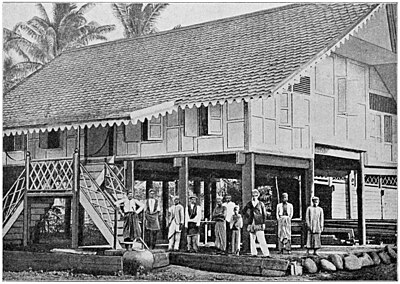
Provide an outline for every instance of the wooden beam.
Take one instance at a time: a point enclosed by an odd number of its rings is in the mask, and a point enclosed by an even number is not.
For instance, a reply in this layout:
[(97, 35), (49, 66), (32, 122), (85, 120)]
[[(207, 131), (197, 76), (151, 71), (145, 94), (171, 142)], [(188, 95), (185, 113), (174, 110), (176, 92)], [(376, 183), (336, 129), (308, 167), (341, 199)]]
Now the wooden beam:
[(169, 202), (169, 188), (168, 181), (163, 181), (162, 184), (162, 194), (163, 214), (163, 221), (162, 230), (163, 238), (166, 239), (168, 238), (168, 229), (167, 225), (168, 215), (168, 209), (170, 205)]
[[(253, 153), (246, 154), (245, 163), (242, 167), (242, 202), (243, 206), (251, 200), (251, 192), (255, 187), (255, 154)], [(243, 252), (248, 253), (250, 250), (250, 238), (249, 233), (247, 230), (248, 221), (247, 218), (244, 218), (243, 223), (242, 235), (243, 243)]]
[(168, 163), (157, 162), (147, 161), (135, 161), (135, 164), (136, 170), (141, 171), (158, 171), (167, 172), (176, 173), (177, 171), (173, 166), (172, 164)]
[(71, 230), (72, 236), (71, 243), (72, 241), (71, 247), (74, 248), (78, 248), (79, 244), (79, 214), (80, 192), (80, 166), (79, 149), (76, 149), (74, 153), (73, 164), (73, 170), (74, 176), (73, 185), (73, 189), (72, 206), (71, 204), (72, 211), (71, 215), (72, 221), (72, 226)]
[(220, 170), (241, 171), (241, 165), (236, 164), (227, 162), (210, 160), (192, 159), (190, 159), (190, 165), (189, 163), (190, 168), (210, 169), (211, 170)]
[(362, 245), (366, 244), (366, 231), (365, 212), (364, 208), (365, 202), (365, 196), (364, 191), (365, 193), (364, 180), (364, 164), (365, 162), (364, 153), (360, 153), (360, 163), (359, 170), (357, 174), (357, 197), (358, 225), (358, 236), (360, 244)]
[(23, 205), (23, 245), (25, 248), (28, 244), (29, 238), (29, 213), (28, 196), (28, 192), (30, 185), (30, 165), (31, 157), (29, 152), (26, 152), (25, 171), (26, 176), (25, 177), (25, 189)]
[[(190, 158), (187, 157), (183, 158), (183, 159), (181, 167), (179, 167), (178, 192), (181, 204), (186, 209), (188, 203), (188, 199), (189, 177), (189, 159)], [(181, 237), (180, 248), (183, 249), (185, 248), (187, 243), (186, 238), (186, 231), (184, 230), (183, 229)]]
[(288, 157), (278, 156), (263, 154), (254, 154), (255, 156), (255, 164), (258, 165), (281, 167), (297, 168), (308, 169), (309, 167), (309, 161), (305, 159), (296, 158)]

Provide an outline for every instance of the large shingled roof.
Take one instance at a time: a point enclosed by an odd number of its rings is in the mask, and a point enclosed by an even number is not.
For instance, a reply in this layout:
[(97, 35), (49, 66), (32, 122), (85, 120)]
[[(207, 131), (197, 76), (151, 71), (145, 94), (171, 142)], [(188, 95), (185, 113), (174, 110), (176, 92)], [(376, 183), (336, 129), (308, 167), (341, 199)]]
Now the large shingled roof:
[(92, 121), (123, 117), (132, 112), (166, 102), (174, 102), (179, 105), (196, 102), (223, 101), (228, 99), (268, 94), (271, 90), (328, 46), (336, 41), (369, 14), (375, 6), (371, 4), (296, 4), (206, 23), (138, 38), (121, 40), (87, 47), (64, 53), (60, 56), (5, 95), (3, 106), (3, 130), (67, 124), (84, 121)]

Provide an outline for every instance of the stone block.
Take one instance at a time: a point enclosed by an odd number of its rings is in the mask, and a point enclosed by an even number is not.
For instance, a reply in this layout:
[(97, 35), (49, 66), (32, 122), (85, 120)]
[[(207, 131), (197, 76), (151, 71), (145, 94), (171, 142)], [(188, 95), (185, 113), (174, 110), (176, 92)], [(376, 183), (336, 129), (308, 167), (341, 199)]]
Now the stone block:
[(379, 252), (378, 254), (381, 259), (382, 263), (386, 264), (390, 264), (391, 262), (391, 261), (390, 257), (388, 253), (384, 251)]
[(318, 270), (318, 268), (316, 264), (313, 260), (314, 259), (308, 258), (307, 257), (304, 261), (303, 266), (306, 272), (311, 273), (316, 273)]
[(366, 253), (362, 253), (364, 254), (360, 257), (358, 258), (362, 261), (361, 262), (362, 267), (373, 266), (375, 264), (371, 257)]
[(394, 260), (398, 259), (397, 258), (397, 254), (395, 250), (394, 251), (394, 246), (390, 245), (387, 245), (386, 248), (385, 248), (390, 257)]
[(336, 254), (333, 254), (329, 255), (328, 259), (333, 263), (338, 270), (342, 270), (343, 268), (343, 260), (341, 255)]
[(350, 271), (357, 270), (361, 269), (362, 265), (361, 264), (361, 260), (356, 256), (352, 254), (351, 254), (348, 256), (344, 257), (344, 269)]
[(326, 259), (321, 259), (320, 262), (321, 270), (329, 272), (333, 272), (337, 270), (335, 265)]
[(370, 252), (369, 254), (375, 265), (379, 265), (381, 262), (381, 260), (377, 252), (375, 251)]

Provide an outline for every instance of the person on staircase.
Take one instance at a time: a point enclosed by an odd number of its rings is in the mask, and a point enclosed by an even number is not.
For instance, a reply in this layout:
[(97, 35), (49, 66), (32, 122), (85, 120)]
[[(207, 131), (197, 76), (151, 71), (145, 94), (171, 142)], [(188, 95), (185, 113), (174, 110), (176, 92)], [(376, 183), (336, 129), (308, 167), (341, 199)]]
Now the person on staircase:
[(159, 218), (160, 210), (159, 202), (155, 197), (155, 192), (152, 188), (149, 191), (149, 197), (146, 201), (145, 206), (145, 219), (146, 225), (145, 227), (147, 231), (147, 243), (150, 249), (155, 249), (157, 238), (158, 231), (160, 230)]
[(185, 227), (187, 234), (187, 248), (188, 252), (198, 252), (198, 244), (199, 230), (201, 218), (201, 208), (196, 204), (197, 200), (197, 196), (193, 195), (189, 197), (189, 202), (190, 202), (186, 208), (185, 213)]
[(184, 209), (182, 205), (180, 203), (179, 197), (175, 197), (174, 200), (174, 205), (171, 206), (168, 211), (168, 243), (169, 241), (168, 250), (171, 251), (178, 251), (179, 249), (180, 242), (181, 236), (181, 232), (183, 227), (184, 219)]
[[(141, 237), (142, 232), (140, 227), (138, 215), (144, 210), (144, 204), (138, 200), (134, 198), (133, 192), (129, 192), (125, 198), (119, 200), (114, 203), (116, 207), (115, 210), (118, 210), (118, 207), (121, 206), (124, 214), (124, 221), (123, 234), (124, 242), (133, 242), (137, 238)], [(132, 248), (132, 244), (125, 244), (126, 249), (129, 250)]]

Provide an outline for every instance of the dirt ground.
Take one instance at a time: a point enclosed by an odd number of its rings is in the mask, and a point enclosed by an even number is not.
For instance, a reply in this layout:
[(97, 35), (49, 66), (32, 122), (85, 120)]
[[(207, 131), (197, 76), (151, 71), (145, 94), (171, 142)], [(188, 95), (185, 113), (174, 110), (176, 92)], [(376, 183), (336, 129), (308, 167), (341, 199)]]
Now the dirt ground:
[(300, 276), (272, 277), (262, 277), (238, 275), (233, 274), (209, 272), (173, 265), (163, 268), (157, 269), (146, 275), (134, 276), (123, 275), (115, 276), (81, 274), (68, 271), (60, 272), (62, 271), (42, 272), (31, 271), (17, 272), (3, 272), (3, 281), (86, 281), (94, 281), (98, 280), (105, 281), (130, 281), (134, 280), (161, 281), (258, 281), (310, 281), (333, 280), (397, 280), (397, 265), (393, 263), (386, 265), (381, 265), (369, 268), (364, 268), (358, 271), (351, 272), (341, 271), (334, 273), (326, 273), (322, 272), (314, 274), (307, 274)]

